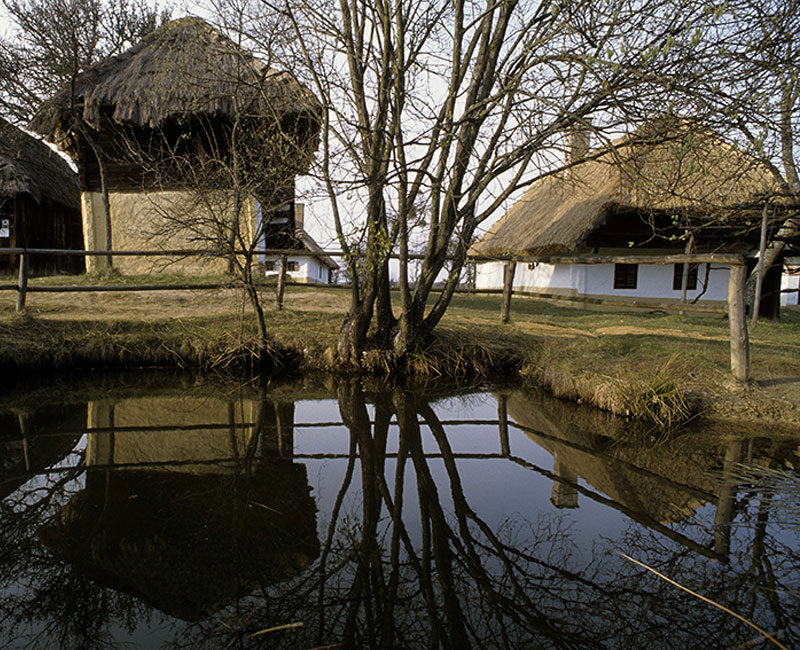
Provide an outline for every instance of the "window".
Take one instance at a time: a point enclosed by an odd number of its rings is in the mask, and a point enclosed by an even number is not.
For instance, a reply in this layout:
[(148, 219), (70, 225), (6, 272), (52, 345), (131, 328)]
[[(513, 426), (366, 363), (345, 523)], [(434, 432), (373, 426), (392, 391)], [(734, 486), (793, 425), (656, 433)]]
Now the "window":
[(287, 261), (286, 266), (286, 270), (289, 272), (294, 272), (299, 270), (299, 266), (297, 261)]
[(615, 264), (614, 269), (614, 278), (613, 289), (637, 289), (638, 264)]
[(264, 264), (264, 270), (267, 272), (273, 272), (276, 270), (275, 267), (276, 266), (274, 261), (265, 261)]
[[(693, 263), (689, 265), (689, 268), (687, 282), (687, 290), (694, 290), (697, 288), (698, 270), (698, 265)], [(680, 291), (682, 283), (682, 278), (684, 266), (682, 262), (674, 265), (673, 284), (673, 290)]]

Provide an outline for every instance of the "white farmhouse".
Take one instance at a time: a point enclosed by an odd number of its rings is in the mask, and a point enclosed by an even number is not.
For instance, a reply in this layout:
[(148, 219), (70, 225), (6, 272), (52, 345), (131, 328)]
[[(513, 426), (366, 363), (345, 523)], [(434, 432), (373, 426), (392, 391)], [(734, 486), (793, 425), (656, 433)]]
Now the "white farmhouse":
[[(676, 118), (657, 121), (604, 149), (589, 151), (587, 136), (573, 140), (573, 159), (580, 161), (565, 172), (540, 178), (469, 250), (472, 255), (487, 257), (509, 255), (532, 256), (660, 256), (686, 253), (689, 240), (692, 253), (752, 253), (757, 247), (760, 208), (755, 207), (754, 198), (773, 189), (774, 179), (766, 168), (708, 131)], [(581, 264), (517, 263), (514, 289), (565, 297), (578, 302), (609, 301), (613, 303), (661, 304), (681, 301), (683, 264)], [(702, 264), (689, 267), (687, 282), (687, 301), (712, 305), (726, 302), (729, 268), (723, 264)], [(477, 289), (497, 289), (503, 287), (503, 261), (478, 262), (475, 281)], [(772, 280), (776, 289), (781, 267), (774, 267)]]
[[(312, 284), (333, 284), (333, 273), (339, 268), (337, 263), (328, 255), (323, 250), (304, 228), (304, 204), (294, 204), (294, 218), (295, 234), (292, 248), (297, 247), (297, 251), (285, 256), (287, 279), (293, 282)], [(271, 255), (261, 255), (260, 260), (267, 278), (277, 278), (280, 272), (281, 256)], [(289, 218), (281, 218), (279, 210), (270, 219), (270, 224), (283, 225)]]
[(785, 261), (781, 287), (781, 306), (792, 306), (797, 307), (800, 303), (800, 257), (787, 257)]

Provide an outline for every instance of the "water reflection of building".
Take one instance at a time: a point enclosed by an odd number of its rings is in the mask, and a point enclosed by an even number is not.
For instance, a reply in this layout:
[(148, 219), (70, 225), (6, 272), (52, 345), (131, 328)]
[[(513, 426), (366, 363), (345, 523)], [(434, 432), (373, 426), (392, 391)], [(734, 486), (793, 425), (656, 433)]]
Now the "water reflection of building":
[(624, 436), (624, 421), (599, 413), (587, 414), (596, 421), (581, 422), (573, 405), (548, 401), (546, 408), (531, 393), (513, 392), (507, 399), (509, 416), (524, 428), (526, 435), (554, 456), (553, 473), (558, 478), (554, 482), (552, 500), (557, 507), (578, 507), (578, 477), (620, 505), (660, 523), (673, 523), (690, 517), (703, 504), (717, 499), (719, 486), (713, 475), (719, 469), (716, 456), (707, 450), (681, 451), (667, 445), (620, 444), (620, 436)]
[[(695, 434), (680, 444), (643, 444), (630, 434), (630, 422), (593, 410), (586, 410), (536, 393), (516, 391), (499, 397), (501, 423), (509, 416), (529, 438), (553, 455), (553, 489), (551, 499), (557, 508), (576, 508), (583, 494), (621, 510), (638, 521), (704, 554), (721, 559), (730, 552), (730, 526), (744, 504), (738, 502), (736, 486), (740, 481), (742, 464), (768, 466), (777, 458), (796, 457), (794, 441), (741, 439), (734, 436), (712, 436), (699, 440)], [(715, 507), (713, 544), (704, 547), (666, 526), (691, 518), (699, 508), (709, 502)], [(591, 488), (582, 488), (578, 479), (583, 479)]]
[[(0, 412), (0, 499), (7, 497), (37, 473), (63, 460), (77, 445), (86, 416), (86, 404), (51, 405)], [(68, 432), (60, 435), (50, 435), (53, 430)]]
[(316, 506), (311, 495), (305, 466), (292, 461), (293, 404), (260, 399), (232, 401), (193, 397), (138, 397), (89, 403), (86, 486), (40, 534), (50, 550), (99, 583), (130, 593), (160, 610), (186, 620), (198, 620), (253, 590), (256, 586), (292, 578), (309, 566), (320, 552), (316, 531)]

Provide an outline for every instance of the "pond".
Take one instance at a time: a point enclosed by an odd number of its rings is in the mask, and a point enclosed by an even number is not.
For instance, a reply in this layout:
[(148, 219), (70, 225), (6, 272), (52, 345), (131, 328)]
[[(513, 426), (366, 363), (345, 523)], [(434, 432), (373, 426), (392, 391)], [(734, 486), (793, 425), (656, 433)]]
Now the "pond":
[(698, 596), (730, 608), (790, 648), (800, 644), (800, 536), (797, 488), (800, 439), (767, 432), (685, 430), (667, 438), (591, 409), (585, 409), (518, 386), (430, 387), (418, 391), (372, 381), (316, 379), (258, 385), (188, 375), (132, 373), (123, 375), (46, 379), (6, 391), (0, 402), (0, 496), (0, 645), (5, 648), (736, 648), (777, 647), (754, 628)]

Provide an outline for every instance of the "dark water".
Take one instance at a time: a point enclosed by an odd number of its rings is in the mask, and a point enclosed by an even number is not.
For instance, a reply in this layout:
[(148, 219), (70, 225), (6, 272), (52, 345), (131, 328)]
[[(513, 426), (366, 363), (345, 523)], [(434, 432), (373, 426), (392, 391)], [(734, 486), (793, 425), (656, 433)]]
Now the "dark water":
[(7, 391), (0, 401), (0, 585), (0, 647), (7, 648), (750, 648), (775, 647), (751, 627), (624, 558), (622, 553), (746, 617), (788, 647), (800, 647), (800, 537), (797, 489), (800, 439), (760, 432), (688, 431), (666, 442), (621, 420), (517, 388), (408, 391), (386, 385), (299, 382), (261, 387), (173, 376), (128, 375), (91, 381), (75, 379)]

